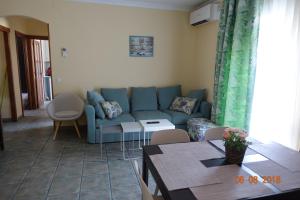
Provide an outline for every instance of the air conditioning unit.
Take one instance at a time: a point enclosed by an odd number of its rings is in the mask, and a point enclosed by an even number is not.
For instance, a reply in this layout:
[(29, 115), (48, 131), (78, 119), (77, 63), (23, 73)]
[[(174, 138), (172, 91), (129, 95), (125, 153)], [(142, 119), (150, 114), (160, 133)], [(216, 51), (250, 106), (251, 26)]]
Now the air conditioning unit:
[(205, 23), (210, 21), (214, 21), (219, 20), (220, 12), (220, 4), (216, 3), (212, 3), (212, 4), (205, 5), (205, 6), (198, 9), (190, 13), (190, 24), (194, 26)]

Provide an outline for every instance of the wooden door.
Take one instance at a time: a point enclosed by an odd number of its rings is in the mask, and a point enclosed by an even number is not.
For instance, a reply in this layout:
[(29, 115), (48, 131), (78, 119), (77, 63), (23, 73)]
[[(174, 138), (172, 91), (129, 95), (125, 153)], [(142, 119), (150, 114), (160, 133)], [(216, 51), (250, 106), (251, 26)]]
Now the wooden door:
[(38, 40), (34, 39), (32, 43), (33, 45), (33, 56), (34, 60), (35, 76), (36, 91), (36, 95), (38, 106), (39, 107), (41, 107), (44, 103), (44, 79), (43, 81), (44, 75), (44, 65), (42, 55), (42, 49), (41, 40)]

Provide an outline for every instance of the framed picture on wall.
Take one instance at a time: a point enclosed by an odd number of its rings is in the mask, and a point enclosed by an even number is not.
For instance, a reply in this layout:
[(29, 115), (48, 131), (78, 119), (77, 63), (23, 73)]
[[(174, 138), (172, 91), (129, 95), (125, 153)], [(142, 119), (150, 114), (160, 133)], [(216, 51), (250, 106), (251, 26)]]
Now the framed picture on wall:
[(154, 38), (151, 36), (129, 36), (129, 56), (132, 57), (153, 57), (153, 46)]

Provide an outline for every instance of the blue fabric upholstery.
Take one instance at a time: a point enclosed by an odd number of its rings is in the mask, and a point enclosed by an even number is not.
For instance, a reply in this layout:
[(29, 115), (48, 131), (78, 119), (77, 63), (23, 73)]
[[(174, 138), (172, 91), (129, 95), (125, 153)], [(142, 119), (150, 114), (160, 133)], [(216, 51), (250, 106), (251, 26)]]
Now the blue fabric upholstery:
[(117, 101), (121, 107), (123, 111), (123, 112), (127, 113), (130, 111), (129, 102), (127, 91), (127, 89), (125, 88), (103, 88), (102, 87), (101, 92), (103, 96), (106, 101)]
[(174, 111), (169, 110), (165, 110), (163, 111), (172, 117), (172, 122), (177, 125), (178, 124), (186, 124), (188, 119), (193, 118), (198, 118), (204, 116), (200, 113), (192, 113), (191, 115), (187, 115), (186, 113)]
[(179, 85), (175, 86), (159, 88), (157, 89), (158, 95), (159, 105), (159, 109), (162, 110), (168, 109), (170, 106), (175, 97), (180, 96), (181, 96), (181, 86)]
[(200, 107), (200, 112), (204, 115), (202, 116), (208, 119), (210, 119), (211, 115), (211, 109), (212, 105), (208, 102), (206, 101), (202, 101)]
[(205, 99), (205, 95), (206, 91), (205, 89), (199, 89), (197, 90), (192, 90), (188, 93), (187, 97), (194, 98), (198, 99), (197, 100), (195, 107), (194, 105), (193, 113), (199, 112), (199, 110), (201, 102)]
[(163, 112), (159, 111), (134, 111), (136, 112), (132, 112), (132, 114), (136, 120), (136, 121), (141, 120), (160, 119), (168, 119), (170, 121), (172, 120), (171, 116)]
[(96, 143), (96, 139), (95, 138), (96, 134), (95, 117), (95, 110), (93, 106), (88, 104), (85, 107), (85, 111), (87, 122), (87, 141), (90, 143)]
[(131, 108), (132, 112), (135, 111), (141, 111), (156, 110), (158, 109), (157, 102), (156, 88), (154, 87), (134, 87), (132, 88), (131, 97)]
[(99, 92), (93, 91), (87, 91), (87, 100), (90, 105), (94, 106), (96, 116), (99, 118), (103, 119), (105, 118), (105, 114), (101, 106), (101, 103), (105, 101), (101, 94), (97, 93)]
[[(168, 109), (171, 103), (176, 96), (181, 96), (180, 86), (176, 86), (174, 87), (160, 88), (160, 95), (161, 99), (159, 100), (162, 105), (168, 107), (164, 111), (158, 110), (136, 111), (131, 113), (125, 112), (116, 118), (111, 120), (107, 119), (101, 119), (96, 116), (95, 111), (95, 107), (91, 104), (87, 104), (85, 107), (85, 111), (87, 122), (87, 141), (90, 143), (99, 143), (99, 137), (101, 129), (100, 127), (108, 126), (112, 126), (119, 131), (108, 133), (103, 134), (103, 142), (113, 142), (120, 141), (121, 137), (120, 136), (122, 130), (120, 126), (119, 126), (121, 122), (132, 122), (140, 120), (155, 119), (167, 119), (173, 123), (177, 129), (178, 128), (186, 129), (186, 123), (188, 119), (193, 118), (204, 117), (209, 119), (211, 110), (211, 104), (203, 100), (200, 105), (198, 112), (187, 115), (181, 112), (171, 111)], [(129, 110), (129, 102), (127, 93), (127, 89), (102, 89), (104, 99), (110, 101), (116, 101), (119, 103), (123, 110)], [(143, 109), (151, 107), (149, 105), (145, 105), (139, 104), (138, 109), (143, 106)], [(125, 138), (125, 140), (130, 139), (128, 134)], [(192, 91), (190, 95), (196, 95)], [(90, 94), (87, 98), (90, 100), (91, 96)], [(100, 98), (96, 101), (103, 101)], [(162, 98), (164, 97), (167, 99), (166, 101)], [(144, 134), (141, 134), (142, 139)]]
[(97, 118), (96, 121), (96, 125), (98, 126), (102, 126), (102, 125), (106, 126), (119, 125), (122, 123), (120, 122), (134, 122), (135, 120), (131, 114), (129, 113), (122, 113), (122, 114), (115, 118), (111, 119), (106, 119), (102, 120)]

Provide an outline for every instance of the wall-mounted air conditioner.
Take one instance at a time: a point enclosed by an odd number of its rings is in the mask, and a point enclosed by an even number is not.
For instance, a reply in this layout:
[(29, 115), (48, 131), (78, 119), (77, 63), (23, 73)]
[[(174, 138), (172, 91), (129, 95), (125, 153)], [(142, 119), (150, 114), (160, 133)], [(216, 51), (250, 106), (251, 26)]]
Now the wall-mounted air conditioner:
[(194, 26), (205, 23), (210, 21), (214, 21), (219, 20), (220, 12), (220, 4), (216, 3), (212, 3), (212, 4), (205, 5), (205, 6), (198, 9), (190, 13), (190, 24)]

